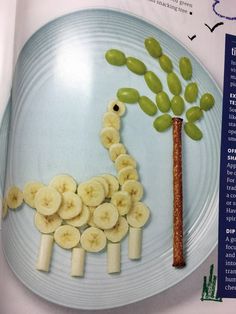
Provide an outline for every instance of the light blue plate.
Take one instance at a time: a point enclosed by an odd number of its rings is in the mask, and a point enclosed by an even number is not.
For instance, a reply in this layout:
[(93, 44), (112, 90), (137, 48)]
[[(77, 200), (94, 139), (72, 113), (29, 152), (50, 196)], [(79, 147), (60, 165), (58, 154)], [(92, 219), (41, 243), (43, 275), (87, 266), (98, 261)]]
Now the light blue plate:
[(209, 92), (213, 94), (216, 100), (215, 108), (203, 115), (204, 119), (198, 123), (204, 134), (204, 139), (196, 143), (183, 134), (184, 213), (186, 267), (178, 271), (172, 267), (172, 135), (171, 130), (161, 134), (157, 133), (152, 126), (153, 118), (146, 115), (135, 105), (127, 105), (127, 113), (122, 121), (121, 140), (138, 162), (141, 181), (145, 188), (144, 202), (151, 208), (152, 219), (143, 232), (143, 256), (140, 262), (130, 261), (127, 256), (127, 238), (122, 242), (122, 273), (114, 276), (106, 274), (106, 254), (87, 254), (86, 273), (83, 279), (70, 278), (70, 252), (55, 246), (50, 274), (41, 273), (35, 270), (35, 263), (39, 245), (40, 234), (33, 225), (34, 210), (25, 205), (15, 213), (11, 212), (3, 224), (3, 243), (5, 254), (10, 266), (18, 277), (26, 286), (37, 294), (53, 302), (74, 308), (93, 309), (103, 309), (125, 305), (158, 293), (176, 284), (196, 269), (206, 258), (217, 242), (218, 187), (221, 109), (221, 94), (215, 83), (207, 72), (189, 52), (173, 38), (154, 26), (133, 16), (114, 11), (102, 10), (87, 10), (74, 13), (60, 18), (46, 25), (33, 35), (23, 48), (18, 61), (14, 77), (12, 99), (12, 118), (11, 122), (6, 181), (7, 186), (15, 184), (22, 188), (27, 181), (38, 180), (47, 184), (54, 175), (62, 173), (72, 174), (79, 182), (103, 173), (115, 173), (115, 168), (99, 139), (103, 115), (106, 111), (108, 102), (115, 97), (118, 88), (127, 86), (137, 88), (141, 94), (154, 97), (145, 85), (143, 77), (135, 75), (123, 67), (113, 67), (105, 61), (104, 54), (107, 49), (117, 48), (144, 61), (149, 68), (158, 74), (167, 92), (166, 77), (155, 60), (150, 57), (144, 48), (144, 38), (151, 36), (158, 38), (165, 53), (170, 56), (178, 73), (178, 59), (182, 56), (187, 56), (193, 61), (193, 80), (198, 83), (200, 93)]

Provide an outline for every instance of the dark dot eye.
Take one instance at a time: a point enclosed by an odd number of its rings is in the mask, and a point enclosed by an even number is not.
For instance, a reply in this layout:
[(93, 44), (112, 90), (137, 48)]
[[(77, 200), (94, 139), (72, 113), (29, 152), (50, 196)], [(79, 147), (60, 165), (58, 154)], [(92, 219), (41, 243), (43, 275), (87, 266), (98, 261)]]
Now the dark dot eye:
[(117, 112), (118, 110), (119, 112), (119, 107), (116, 103), (113, 108), (113, 110)]

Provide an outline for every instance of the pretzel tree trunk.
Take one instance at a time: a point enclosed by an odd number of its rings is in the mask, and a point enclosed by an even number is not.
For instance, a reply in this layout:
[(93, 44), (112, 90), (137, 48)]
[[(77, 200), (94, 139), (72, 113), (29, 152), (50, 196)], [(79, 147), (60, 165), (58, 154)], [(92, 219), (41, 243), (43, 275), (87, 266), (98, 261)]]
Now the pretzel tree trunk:
[(179, 268), (185, 266), (185, 263), (183, 251), (183, 202), (182, 179), (182, 125), (183, 119), (174, 117), (173, 120), (173, 266)]

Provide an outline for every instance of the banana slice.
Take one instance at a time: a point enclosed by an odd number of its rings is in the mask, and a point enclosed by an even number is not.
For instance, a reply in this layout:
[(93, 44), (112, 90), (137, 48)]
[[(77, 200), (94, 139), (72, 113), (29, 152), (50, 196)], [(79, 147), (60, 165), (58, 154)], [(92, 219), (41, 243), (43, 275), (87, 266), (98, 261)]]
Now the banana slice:
[(88, 206), (97, 206), (101, 204), (105, 198), (105, 192), (103, 187), (101, 183), (95, 180), (91, 180), (80, 184), (78, 187), (77, 193), (81, 198), (84, 204)]
[(72, 252), (71, 263), (71, 276), (78, 277), (83, 277), (84, 275), (85, 257), (85, 251), (84, 249), (80, 247), (75, 247), (77, 248), (73, 248)]
[(106, 237), (103, 231), (95, 227), (90, 227), (84, 231), (81, 236), (81, 245), (86, 251), (91, 252), (98, 252), (102, 250), (106, 247)]
[(118, 176), (118, 180), (121, 186), (122, 185), (126, 182), (124, 181), (131, 180), (138, 180), (138, 174), (136, 169), (131, 166), (128, 166), (124, 168), (119, 171)]
[(120, 216), (116, 224), (113, 228), (106, 230), (104, 230), (104, 232), (108, 240), (109, 240), (112, 242), (120, 242), (126, 235), (128, 231), (129, 227), (127, 222), (125, 218)]
[(79, 215), (82, 210), (82, 201), (80, 197), (76, 194), (73, 192), (69, 191), (62, 194), (62, 202), (60, 207), (58, 211), (59, 216), (63, 219), (71, 219)]
[(122, 186), (122, 191), (125, 191), (129, 193), (133, 202), (138, 202), (143, 196), (143, 187), (141, 183), (137, 181), (133, 180), (127, 180)]
[(121, 269), (121, 244), (119, 243), (113, 243), (109, 242), (107, 246), (107, 272), (108, 274), (119, 273)]
[(115, 128), (111, 127), (106, 127), (102, 129), (100, 135), (101, 142), (105, 148), (109, 148), (112, 144), (119, 143), (120, 139), (120, 137), (119, 133)]
[(63, 174), (64, 175), (58, 175), (56, 176), (50, 181), (49, 186), (50, 186), (56, 189), (58, 192), (63, 193), (64, 193), (68, 191), (75, 192), (76, 190), (77, 184), (76, 182), (71, 176)]
[(111, 202), (118, 210), (118, 211), (121, 216), (125, 215), (129, 212), (131, 205), (131, 197), (129, 193), (125, 191), (117, 191), (112, 195)]
[(41, 233), (45, 233), (46, 234), (54, 232), (62, 223), (62, 219), (56, 214), (50, 215), (51, 216), (46, 216), (42, 215), (36, 211), (35, 214), (34, 218), (34, 222), (36, 227)]
[(125, 154), (126, 153), (126, 149), (124, 145), (121, 143), (115, 143), (117, 144), (112, 144), (109, 149), (109, 155), (112, 161), (115, 161), (117, 157), (121, 154)]
[(13, 186), (8, 189), (8, 190), (6, 198), (8, 208), (13, 209), (15, 209), (21, 206), (23, 202), (23, 194), (21, 190), (18, 187), (14, 186)]
[(109, 198), (111, 198), (114, 192), (118, 191), (119, 187), (119, 183), (116, 177), (112, 175), (108, 174), (105, 174), (101, 176), (107, 181), (109, 188), (109, 192), (107, 196)]
[(4, 198), (2, 201), (2, 219), (5, 219), (8, 213), (8, 207), (6, 199)]
[(94, 223), (100, 228), (103, 229), (109, 229), (113, 227), (116, 223), (118, 220), (119, 215), (118, 211), (115, 206), (110, 203), (104, 203), (102, 204), (96, 208), (93, 214)]
[(94, 217), (93, 214), (96, 208), (97, 207), (89, 207), (90, 215), (89, 222), (88, 220), (88, 225), (92, 227), (97, 227), (97, 226), (94, 221)]
[(61, 204), (62, 199), (61, 195), (55, 188), (51, 187), (43, 187), (36, 193), (34, 202), (35, 204), (36, 210), (43, 215), (48, 216), (48, 215), (52, 215), (57, 212)]
[(75, 217), (71, 219), (67, 220), (66, 219), (66, 223), (75, 227), (81, 227), (87, 224), (90, 218), (90, 211), (88, 207), (84, 205), (83, 206), (81, 213)]
[(112, 112), (120, 116), (123, 116), (125, 113), (126, 109), (126, 105), (124, 103), (117, 100), (112, 100), (108, 105), (108, 111)]
[(50, 268), (51, 261), (53, 248), (54, 244), (54, 240), (52, 235), (48, 234), (41, 234), (41, 238), (39, 250), (37, 259), (36, 268), (36, 269), (41, 271), (48, 272)]
[(129, 228), (128, 247), (128, 255), (129, 259), (134, 260), (140, 259), (142, 254), (142, 228), (135, 228), (131, 227)]
[(124, 168), (130, 166), (134, 168), (136, 168), (136, 162), (133, 157), (127, 154), (120, 154), (115, 161), (115, 165), (117, 172), (118, 172)]
[(104, 189), (105, 193), (105, 196), (106, 198), (109, 192), (109, 186), (106, 180), (101, 176), (95, 176), (97, 177), (93, 177), (92, 180), (95, 180), (101, 183)]
[(37, 182), (33, 181), (35, 182), (30, 182), (25, 185), (23, 190), (23, 194), (24, 200), (26, 204), (33, 208), (35, 208), (35, 201), (34, 203), (36, 193), (43, 187), (46, 186), (40, 182)]
[(112, 112), (106, 112), (103, 117), (103, 125), (104, 129), (106, 127), (112, 127), (116, 129), (117, 130), (121, 129), (120, 128), (120, 119), (119, 115), (116, 114)]
[(68, 225), (64, 225), (57, 228), (57, 229), (54, 234), (54, 239), (57, 244), (61, 247), (65, 249), (70, 249), (78, 245), (78, 244), (80, 240), (80, 233), (78, 229), (72, 226)]
[(141, 202), (136, 202), (138, 203), (134, 203), (130, 211), (127, 215), (127, 220), (128, 222), (132, 227), (139, 228), (145, 225), (149, 218), (150, 214), (150, 212), (148, 208), (145, 204)]

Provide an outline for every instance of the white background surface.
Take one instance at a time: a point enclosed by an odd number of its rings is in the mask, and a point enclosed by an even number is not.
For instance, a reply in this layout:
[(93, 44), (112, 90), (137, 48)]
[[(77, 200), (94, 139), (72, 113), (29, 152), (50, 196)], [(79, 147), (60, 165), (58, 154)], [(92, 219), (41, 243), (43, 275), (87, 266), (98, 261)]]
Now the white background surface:
[[(83, 7), (93, 6), (98, 2), (101, 6), (108, 5), (129, 11), (132, 4), (132, 12), (137, 15), (148, 16), (150, 20), (166, 29), (187, 46), (199, 58), (216, 80), (221, 88), (223, 83), (224, 45), (224, 36), (225, 32), (232, 33), (236, 22), (224, 21), (225, 25), (213, 33), (209, 32), (203, 24), (207, 23), (212, 26), (221, 20), (210, 11), (211, 1), (208, 1), (210, 7), (206, 8), (206, 0), (191, 0), (194, 5), (193, 15), (176, 14), (173, 10), (155, 6), (147, 0), (134, 1), (130, 0), (110, 1), (100, 1), (90, 0), (88, 5), (88, 1), (60, 0), (22, 0), (18, 2), (16, 25), (16, 34), (14, 63), (23, 45), (33, 32), (50, 20), (56, 17)], [(208, 259), (190, 276), (174, 287), (161, 294), (135, 304), (111, 310), (99, 311), (101, 313), (121, 314), (126, 313), (149, 314), (160, 313), (177, 314), (212, 313), (219, 314), (223, 313), (228, 314), (235, 313), (236, 300), (224, 299), (222, 303), (214, 302), (200, 302), (203, 275), (209, 275), (209, 268), (212, 263), (216, 263), (216, 250)], [(0, 314), (18, 314), (25, 313), (43, 314), (50, 313), (54, 314), (65, 313), (92, 313), (93, 311), (70, 310), (47, 302), (32, 293), (18, 281), (6, 263), (0, 250)], [(8, 99), (11, 83), (15, 10), (15, 0), (0, 0), (0, 81), (1, 85), (0, 94), (0, 119)], [(191, 43), (187, 36), (198, 35)], [(187, 27), (182, 26), (187, 22)]]

